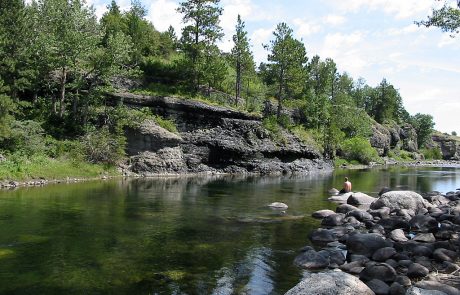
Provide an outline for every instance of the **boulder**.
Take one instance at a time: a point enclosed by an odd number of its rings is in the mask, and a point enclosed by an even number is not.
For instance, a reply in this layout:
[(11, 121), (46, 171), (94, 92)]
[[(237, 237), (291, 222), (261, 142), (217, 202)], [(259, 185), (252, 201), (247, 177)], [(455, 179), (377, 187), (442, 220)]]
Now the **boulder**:
[(383, 187), (379, 192), (378, 195), (379, 197), (383, 195), (383, 194), (391, 191), (391, 189), (387, 187)]
[(327, 271), (329, 272), (315, 273), (306, 273), (302, 281), (293, 288), (284, 294), (286, 295), (362, 295), (371, 295), (375, 293), (357, 278), (352, 275), (338, 271)]
[(366, 266), (364, 270), (360, 273), (359, 278), (365, 281), (369, 281), (373, 279), (378, 279), (385, 282), (390, 283), (392, 283), (396, 278), (397, 273), (396, 272), (394, 268), (387, 264), (383, 263), (377, 263), (377, 264)]
[(341, 249), (327, 248), (326, 249), (319, 251), (318, 254), (329, 260), (329, 267), (333, 266), (338, 267), (342, 265), (346, 262), (346, 259)]
[(438, 227), (438, 221), (434, 218), (430, 216), (426, 215), (415, 215), (409, 222), (410, 225), (412, 229), (417, 230), (423, 232), (428, 232), (436, 230)]
[(366, 256), (371, 257), (375, 251), (381, 248), (387, 247), (391, 246), (391, 243), (383, 238), (380, 234), (368, 233), (361, 234), (360, 232), (356, 234), (350, 235), (346, 243), (348, 251), (353, 254), (358, 254)]
[(331, 189), (327, 192), (331, 195), (338, 195), (339, 194), (339, 190), (335, 189), (337, 188), (333, 188)]
[(434, 292), (438, 292), (441, 292), (448, 295), (459, 295), (460, 293), (459, 289), (453, 287), (446, 284), (435, 281), (420, 281), (415, 284), (416, 287), (427, 290), (434, 293), (425, 293), (428, 294), (439, 294)]
[(280, 202), (274, 202), (270, 204), (269, 203), (268, 207), (276, 209), (280, 209), (284, 210), (288, 208), (288, 205), (284, 203)]
[(338, 226), (343, 224), (345, 215), (340, 213), (335, 213), (330, 215), (329, 215), (323, 219), (321, 225), (326, 226)]
[(353, 193), (347, 200), (347, 204), (358, 206), (361, 205), (365, 205), (370, 204), (376, 200), (378, 200), (376, 198), (372, 197), (360, 192), (355, 192), (357, 193)]
[(388, 207), (392, 210), (401, 209), (410, 209), (416, 212), (426, 207), (428, 203), (422, 196), (415, 192), (409, 191), (391, 191), (385, 193), (381, 196), (374, 202), (371, 205), (371, 209), (379, 209), (384, 207)]
[(396, 282), (394, 282), (390, 287), (390, 294), (393, 295), (405, 295), (406, 291), (404, 287), (400, 284)]
[(367, 212), (362, 210), (354, 210), (349, 212), (345, 215), (348, 216), (346, 217), (351, 216), (362, 222), (363, 222), (367, 220), (373, 220), (373, 216)]
[(329, 260), (321, 255), (317, 252), (313, 250), (308, 250), (300, 254), (295, 258), (294, 263), (297, 266), (310, 270), (315, 270), (322, 269), (326, 268), (329, 264)]
[(333, 202), (342, 203), (346, 203), (348, 199), (352, 194), (353, 193), (344, 193), (346, 194), (341, 194), (334, 196), (329, 197), (328, 200)]
[(406, 295), (447, 295), (446, 293), (439, 291), (432, 290), (415, 287), (411, 287), (406, 291)]
[(425, 267), (422, 265), (418, 263), (412, 263), (408, 268), (407, 276), (410, 278), (415, 279), (422, 278), (428, 275), (429, 274), (429, 270)]
[(311, 232), (309, 236), (310, 240), (314, 243), (325, 244), (339, 240), (334, 232), (334, 231), (327, 229), (321, 229), (321, 228), (315, 230)]
[(326, 210), (319, 210), (312, 213), (312, 217), (320, 219), (324, 218), (330, 215), (335, 214), (335, 212), (334, 211), (325, 209)]
[(396, 229), (390, 232), (390, 238), (395, 241), (398, 242), (404, 242), (408, 241), (408, 239), (405, 235), (404, 231), (401, 229)]
[(357, 207), (347, 204), (340, 204), (336, 209), (336, 213), (340, 213), (347, 214), (347, 213), (352, 211), (359, 210)]
[(437, 248), (433, 253), (433, 258), (438, 261), (441, 262), (445, 262), (443, 261), (449, 262), (453, 262), (458, 258), (458, 254), (454, 251), (442, 248)]
[(383, 247), (385, 248), (381, 248), (374, 252), (375, 253), (371, 256), (374, 261), (383, 262), (390, 258), (394, 255), (396, 254), (396, 250), (392, 247)]
[(436, 240), (433, 234), (431, 233), (420, 233), (418, 234), (411, 240), (415, 241), (428, 243), (432, 243), (436, 241)]
[(367, 286), (377, 295), (388, 295), (390, 291), (390, 289), (389, 285), (382, 281), (377, 279), (374, 279), (367, 282), (366, 283)]

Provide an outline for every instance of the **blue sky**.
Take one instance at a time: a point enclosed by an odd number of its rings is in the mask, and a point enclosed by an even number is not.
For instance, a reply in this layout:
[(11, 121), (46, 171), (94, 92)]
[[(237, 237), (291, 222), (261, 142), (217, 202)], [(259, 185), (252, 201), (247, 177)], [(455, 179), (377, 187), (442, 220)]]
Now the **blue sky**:
[[(436, 123), (435, 128), (443, 132), (460, 131), (460, 98), (460, 36), (453, 38), (435, 28), (419, 28), (413, 24), (414, 20), (424, 19), (435, 5), (439, 6), (440, 2), (431, 0), (260, 0), (220, 0), (224, 11), (220, 22), (226, 35), (220, 46), (222, 50), (230, 50), (232, 37), (237, 15), (240, 14), (245, 22), (253, 45), (252, 49), (258, 62), (265, 60), (267, 53), (262, 46), (272, 38), (272, 33), (277, 23), (285, 22), (294, 29), (296, 37), (304, 41), (309, 58), (317, 54), (322, 58), (330, 57), (335, 60), (341, 72), (346, 71), (356, 79), (363, 76), (370, 85), (376, 86), (384, 77), (399, 89), (403, 97), (405, 107), (412, 115), (418, 112), (432, 114)], [(171, 25), (179, 32), (182, 25), (180, 16), (175, 10), (180, 1), (172, 0), (142, 0), (148, 11), (148, 18), (161, 32)], [(99, 17), (103, 14), (109, 0), (88, 0), (94, 7)], [(121, 9), (128, 9), (130, 0), (118, 0)]]

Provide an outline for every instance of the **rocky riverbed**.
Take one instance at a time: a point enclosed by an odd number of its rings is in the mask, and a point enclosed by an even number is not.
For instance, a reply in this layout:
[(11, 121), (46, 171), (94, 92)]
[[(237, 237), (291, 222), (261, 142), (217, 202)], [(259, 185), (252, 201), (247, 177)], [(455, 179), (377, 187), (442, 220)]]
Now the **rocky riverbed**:
[(285, 294), (430, 294), (447, 295), (460, 294), (460, 267), (457, 262), (460, 252), (460, 190), (454, 191), (444, 194), (435, 191), (422, 194), (410, 191), (393, 191), (384, 187), (376, 198), (359, 192), (339, 195), (337, 190), (331, 190), (329, 200), (338, 203), (336, 210), (322, 210), (314, 212), (312, 216), (321, 220), (321, 227), (311, 232), (309, 238), (315, 247), (305, 246), (293, 262), (298, 266), (306, 270), (304, 280)]

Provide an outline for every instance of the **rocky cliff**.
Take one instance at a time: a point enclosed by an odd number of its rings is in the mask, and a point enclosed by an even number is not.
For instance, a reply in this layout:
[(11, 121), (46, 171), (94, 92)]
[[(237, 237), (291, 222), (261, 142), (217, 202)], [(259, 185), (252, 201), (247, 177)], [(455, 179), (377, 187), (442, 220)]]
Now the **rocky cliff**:
[(371, 144), (378, 152), (380, 156), (387, 156), (389, 149), (402, 149), (411, 152), (415, 152), (418, 150), (417, 141), (417, 135), (415, 129), (409, 124), (405, 124), (399, 127), (396, 123), (382, 125), (376, 122), (374, 122), (372, 126), (372, 135), (370, 139)]
[(129, 169), (133, 172), (142, 175), (203, 173), (245, 173), (278, 174), (306, 173), (332, 170), (332, 164), (322, 158), (319, 152), (312, 147), (304, 144), (296, 136), (282, 130), (282, 141), (275, 141), (271, 135), (263, 126), (261, 117), (222, 107), (214, 106), (195, 101), (169, 97), (156, 97), (128, 94), (112, 95), (115, 100), (131, 107), (150, 107), (154, 113), (175, 121), (178, 131), (177, 135), (160, 127), (153, 121), (144, 122), (140, 128), (127, 130), (126, 134), (128, 139), (127, 152), (130, 157)]
[(432, 135), (432, 139), (433, 143), (432, 142), (433, 147), (439, 147), (441, 151), (443, 159), (448, 160), (460, 160), (460, 142), (457, 137), (451, 136), (445, 134), (439, 133), (435, 133)]

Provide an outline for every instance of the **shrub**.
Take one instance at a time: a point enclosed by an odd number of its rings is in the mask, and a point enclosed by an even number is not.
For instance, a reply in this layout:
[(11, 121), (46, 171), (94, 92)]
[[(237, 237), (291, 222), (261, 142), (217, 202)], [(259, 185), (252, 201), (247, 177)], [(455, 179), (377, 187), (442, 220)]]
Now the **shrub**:
[(27, 155), (40, 154), (45, 153), (47, 148), (43, 129), (39, 123), (35, 121), (28, 120), (24, 121), (16, 121), (12, 122), (11, 127), (11, 134), (9, 138), (5, 141), (5, 145), (8, 150), (15, 152), (22, 152)]
[(295, 135), (298, 138), (304, 143), (307, 145), (315, 147), (317, 150), (322, 152), (322, 148), (320, 144), (316, 141), (314, 135), (309, 132), (305, 127), (301, 125), (297, 125), (297, 126), (291, 128), (291, 133)]
[(378, 161), (379, 157), (377, 151), (370, 145), (369, 141), (363, 138), (359, 137), (355, 137), (350, 139), (345, 140), (341, 145), (341, 150), (343, 154), (347, 160), (356, 160), (364, 164), (368, 164), (373, 161)]
[(422, 149), (421, 152), (424, 156), (425, 159), (430, 159), (437, 160), (442, 159), (442, 153), (440, 149), (438, 148), (433, 148), (431, 149)]
[(125, 142), (126, 140), (124, 136), (110, 133), (109, 129), (106, 125), (102, 128), (89, 131), (88, 133), (81, 138), (81, 142), (83, 146), (87, 160), (92, 163), (101, 163), (113, 165), (119, 163), (123, 158), (125, 154), (124, 152)]
[(273, 115), (274, 116), (269, 116), (263, 119), (263, 124), (264, 128), (268, 130), (272, 139), (279, 142), (283, 140), (283, 139), (280, 126), (279, 126), (277, 118)]
[(178, 131), (176, 125), (174, 121), (170, 119), (165, 119), (158, 115), (157, 114), (154, 118), (155, 122), (161, 127), (173, 133), (178, 133)]

